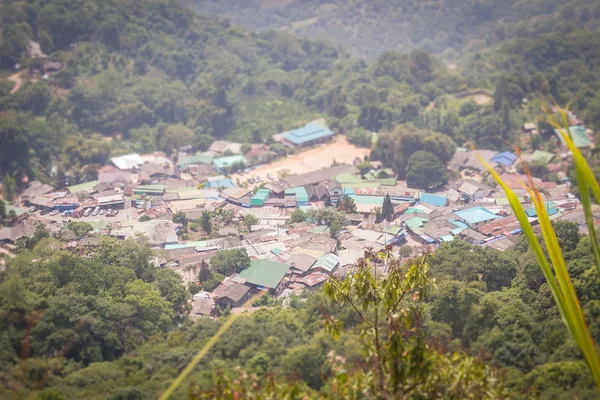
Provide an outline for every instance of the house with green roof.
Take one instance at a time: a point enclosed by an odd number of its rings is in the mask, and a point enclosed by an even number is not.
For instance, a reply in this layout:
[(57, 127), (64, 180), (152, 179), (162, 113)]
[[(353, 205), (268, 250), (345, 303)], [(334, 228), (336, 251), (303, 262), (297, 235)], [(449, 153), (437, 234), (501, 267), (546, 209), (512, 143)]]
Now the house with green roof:
[(423, 228), (424, 224), (424, 223), (428, 222), (428, 219), (419, 217), (414, 217), (404, 222), (409, 229), (414, 231), (420, 228)]
[(136, 206), (147, 206), (155, 198), (159, 198), (163, 196), (165, 192), (165, 185), (141, 185), (133, 188), (131, 198), (132, 203)]
[(137, 186), (132, 189), (133, 193), (140, 195), (162, 196), (164, 194), (165, 190), (165, 186), (163, 185), (139, 185), (141, 186)]
[(549, 164), (555, 156), (555, 154), (545, 151), (540, 150), (536, 150), (531, 154), (530, 158), (531, 162), (542, 163), (545, 165)]
[(270, 190), (268, 189), (259, 189), (255, 195), (250, 199), (250, 206), (253, 207), (253, 206), (258, 207), (262, 207), (268, 199), (270, 195)]
[(289, 265), (269, 260), (251, 260), (250, 267), (240, 272), (239, 276), (246, 279), (246, 285), (253, 287), (256, 290), (261, 290), (266, 289), (271, 291), (276, 295), (280, 294), (287, 282), (284, 278), (285, 278), (290, 268)]
[(338, 266), (340, 262), (340, 258), (336, 255), (332, 253), (327, 253), (321, 257), (313, 264), (311, 268), (311, 272), (320, 272), (325, 274), (329, 274), (333, 273)]
[(12, 205), (5, 205), (5, 211), (8, 217), (9, 214), (10, 216), (11, 211), (14, 211), (16, 217), (20, 220), (26, 219), (29, 215), (28, 209), (26, 208), (17, 207)]
[(296, 200), (294, 206), (309, 206), (309, 197), (308, 193), (304, 187), (301, 186), (299, 187), (290, 188), (285, 190), (285, 197), (287, 197), (286, 203), (291, 202), (292, 200)]
[(334, 178), (338, 183), (342, 184), (357, 183), (362, 182), (361, 178), (353, 174), (349, 173), (343, 173), (335, 176)]
[(98, 183), (97, 179), (93, 181), (86, 182), (76, 185), (68, 186), (66, 189), (71, 193), (73, 194), (83, 192), (91, 192)]
[(357, 212), (362, 213), (372, 213), (378, 207), (382, 207), (383, 205), (384, 197), (375, 196), (359, 195), (349, 195), (354, 201), (357, 208)]
[[(585, 131), (585, 127), (581, 125), (573, 126), (569, 127), (569, 132), (570, 130), (572, 140), (577, 148), (584, 148), (591, 147), (592, 142), (588, 136)], [(555, 133), (558, 137), (561, 143), (565, 148), (567, 147), (566, 142), (558, 129), (555, 129)]]
[(177, 165), (180, 169), (186, 167), (190, 165), (203, 164), (212, 164), (214, 159), (213, 155), (199, 153), (194, 155), (186, 157), (183, 157), (178, 161)]

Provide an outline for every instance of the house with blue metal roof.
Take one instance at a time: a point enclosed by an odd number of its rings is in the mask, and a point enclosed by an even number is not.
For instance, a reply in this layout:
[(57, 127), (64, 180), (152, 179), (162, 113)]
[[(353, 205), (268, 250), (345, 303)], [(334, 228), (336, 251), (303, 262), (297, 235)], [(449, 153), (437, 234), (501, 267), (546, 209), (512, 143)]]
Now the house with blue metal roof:
[(502, 217), (495, 214), (487, 209), (483, 207), (474, 207), (454, 212), (454, 214), (470, 226), (475, 227), (496, 219), (501, 219)]
[(447, 206), (448, 202), (448, 198), (445, 196), (438, 195), (426, 193), (422, 193), (420, 198), (420, 202), (423, 203), (427, 203), (433, 205), (437, 207), (443, 207)]
[(330, 139), (335, 135), (329, 128), (313, 124), (309, 124), (305, 126), (282, 134), (282, 138), (287, 142), (295, 146), (303, 146), (323, 142)]
[(502, 152), (493, 156), (489, 161), (494, 162), (502, 165), (507, 167), (512, 165), (517, 159), (517, 155), (511, 152)]

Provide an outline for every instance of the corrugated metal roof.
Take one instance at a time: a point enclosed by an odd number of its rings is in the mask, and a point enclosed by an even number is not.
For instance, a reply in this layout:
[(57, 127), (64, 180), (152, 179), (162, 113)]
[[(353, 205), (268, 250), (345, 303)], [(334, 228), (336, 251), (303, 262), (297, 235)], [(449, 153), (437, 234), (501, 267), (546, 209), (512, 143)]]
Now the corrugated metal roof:
[(254, 285), (269, 288), (276, 288), (289, 270), (290, 266), (269, 260), (252, 260), (250, 267), (240, 272), (240, 276), (247, 279), (247, 282)]
[(181, 158), (178, 162), (177, 164), (179, 167), (183, 167), (194, 164), (212, 164), (214, 160), (214, 156), (207, 154), (197, 154), (195, 155)]
[(67, 187), (70, 193), (76, 193), (91, 190), (99, 183), (97, 180), (96, 180), (74, 185)]
[(354, 195), (349, 196), (354, 200), (357, 205), (360, 204), (366, 205), (381, 206), (383, 205), (384, 197), (368, 196)]
[(243, 155), (233, 155), (231, 156), (223, 157), (214, 159), (213, 162), (214, 165), (217, 170), (220, 170), (224, 168), (230, 167), (235, 164), (238, 163), (243, 163), (244, 165), (248, 165), (248, 161), (246, 159)]
[(454, 214), (460, 217), (468, 223), (470, 224), (474, 224), (486, 221), (490, 221), (496, 219), (501, 219), (501, 217), (495, 214), (483, 207), (475, 207), (471, 208), (454, 212)]
[(298, 203), (301, 202), (307, 202), (309, 201), (309, 197), (307, 192), (305, 188), (303, 187), (297, 187), (296, 190), (296, 200)]
[(116, 157), (111, 158), (111, 162), (118, 168), (122, 170), (126, 170), (136, 168), (144, 164), (142, 159), (139, 154), (134, 153)]
[(133, 192), (136, 193), (142, 192), (143, 193), (158, 193), (163, 194), (165, 190), (165, 186), (163, 185), (141, 185), (133, 188)]
[(334, 134), (331, 130), (326, 127), (315, 125), (307, 125), (292, 131), (287, 132), (282, 135), (283, 138), (295, 144), (302, 144), (310, 142), (316, 140), (324, 138), (333, 136)]
[(256, 200), (260, 201), (264, 203), (264, 202), (269, 195), (270, 194), (270, 190), (266, 189), (259, 189), (256, 194), (252, 197), (251, 201), (255, 201)]
[(423, 223), (429, 221), (426, 219), (418, 217), (414, 217), (406, 221), (405, 222), (407, 226), (411, 229), (419, 228), (423, 227)]
[(530, 159), (531, 161), (536, 162), (540, 162), (544, 164), (548, 164), (555, 156), (555, 154), (553, 153), (548, 152), (540, 150), (536, 150), (531, 154)]
[(323, 256), (316, 261), (311, 268), (312, 269), (322, 268), (331, 273), (339, 264), (340, 260), (338, 256), (332, 253), (328, 253)]
[(426, 193), (422, 193), (421, 195), (420, 202), (423, 203), (428, 203), (438, 207), (445, 207), (448, 201), (448, 199), (446, 196), (442, 196), (433, 194)]
[(334, 179), (341, 184), (354, 183), (358, 183), (362, 182), (362, 179), (361, 179), (355, 175), (350, 173), (344, 173), (336, 175)]
[(508, 166), (512, 165), (517, 159), (517, 155), (511, 152), (502, 152), (497, 154), (490, 159), (490, 161), (498, 163), (503, 165)]
[[(589, 147), (592, 143), (590, 139), (585, 132), (585, 126), (572, 126), (569, 128), (571, 135), (572, 139), (576, 147), (580, 148), (581, 147)], [(566, 145), (566, 143), (559, 131), (555, 129), (556, 134), (563, 145)]]
[(285, 195), (288, 196), (295, 196), (296, 203), (306, 203), (309, 201), (309, 197), (306, 189), (302, 186), (299, 187), (291, 188), (285, 190)]
[(115, 195), (99, 197), (97, 198), (98, 205), (105, 205), (116, 204), (124, 202), (124, 198), (121, 194), (117, 194)]

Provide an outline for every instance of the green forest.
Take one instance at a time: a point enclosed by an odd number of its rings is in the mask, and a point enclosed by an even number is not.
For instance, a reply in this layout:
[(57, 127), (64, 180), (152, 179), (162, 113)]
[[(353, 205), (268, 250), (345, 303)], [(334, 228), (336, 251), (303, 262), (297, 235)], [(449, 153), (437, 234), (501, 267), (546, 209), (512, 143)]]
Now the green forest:
[[(367, 255), (378, 264), (386, 263), (392, 272), (384, 280), (371, 268), (361, 267), (352, 280), (334, 281), (328, 286), (303, 297), (293, 297), (285, 307), (269, 299), (260, 310), (239, 318), (177, 392), (177, 398), (212, 398), (218, 388), (239, 386), (248, 390), (265, 378), (279, 383), (278, 393), (291, 390), (311, 396), (339, 396), (356, 384), (368, 393), (382, 390), (369, 372), (374, 367), (371, 331), (364, 326), (374, 308), (381, 309), (385, 351), (386, 364), (399, 351), (397, 368), (403, 373), (383, 385), (392, 393), (413, 385), (435, 397), (444, 391), (458, 399), (467, 393), (483, 393), (480, 398), (597, 398), (597, 390), (577, 347), (564, 326), (533, 254), (524, 240), (513, 249), (503, 252), (459, 242), (448, 244), (408, 265)], [(0, 378), (3, 384), (2, 398), (36, 398), (40, 399), (87, 398), (135, 399), (152, 398), (161, 393), (225, 320), (204, 318), (192, 323), (184, 316), (188, 298), (177, 273), (151, 267), (152, 253), (145, 242), (104, 238), (96, 249), (77, 254), (64, 250), (59, 240), (39, 234), (38, 245), (19, 254), (2, 276), (0, 295), (2, 344)], [(594, 340), (600, 341), (598, 292), (600, 287), (588, 237), (580, 237), (576, 224), (558, 221), (554, 226)], [(404, 339), (395, 342), (387, 321), (402, 316), (418, 322), (417, 327), (402, 333)], [(381, 299), (368, 301), (364, 287), (374, 278), (383, 292)], [(341, 368), (349, 382), (341, 381)], [(396, 308), (387, 305), (389, 295)]]
[[(2, 4), (2, 45), (0, 49), (0, 143), (0, 172), (9, 188), (34, 178), (61, 186), (67, 177), (70, 185), (94, 178), (95, 170), (110, 157), (132, 151), (145, 152), (160, 150), (168, 154), (181, 145), (192, 145), (198, 150), (205, 150), (216, 137), (247, 142), (271, 142), (271, 135), (324, 116), (332, 129), (347, 134), (351, 142), (370, 147), (367, 131), (385, 133), (379, 146), (398, 140), (405, 130), (397, 126), (407, 124), (441, 134), (461, 147), (468, 139), (480, 148), (503, 149), (518, 141), (522, 122), (540, 119), (539, 95), (551, 96), (561, 104), (575, 99), (572, 107), (592, 129), (600, 126), (600, 100), (597, 96), (600, 41), (594, 31), (584, 29), (545, 33), (529, 38), (521, 35), (475, 51), (466, 51), (460, 65), (451, 68), (430, 54), (416, 48), (407, 53), (387, 52), (370, 64), (328, 44), (272, 31), (249, 33), (225, 20), (197, 15), (180, 3), (161, 0), (137, 2), (128, 1), (72, 2), (66, 0), (47, 2), (14, 2)], [(28, 56), (29, 40), (37, 40), (48, 58), (65, 66), (45, 79), (22, 73), (21, 87), (11, 94), (16, 82), (9, 79), (16, 63), (38, 71), (41, 60)], [(486, 87), (493, 93), (492, 107), (457, 98), (453, 94)], [(406, 160), (387, 163), (403, 178)], [(554, 141), (535, 140), (530, 146), (552, 150)], [(376, 148), (371, 158), (388, 159)], [(552, 133), (550, 126), (540, 121), (540, 129)], [(572, 2), (573, 13), (579, 16), (581, 7)], [(526, 108), (521, 105), (522, 98), (530, 99)], [(443, 163), (448, 160), (434, 153)]]
[[(570, 106), (591, 130), (600, 130), (600, 7), (596, 1), (405, 1), (257, 2), (206, 1), (187, 4), (174, 0), (34, 0), (0, 2), (0, 174), (6, 200), (35, 179), (60, 187), (91, 180), (110, 157), (135, 152), (163, 151), (170, 157), (184, 144), (205, 151), (215, 139), (230, 139), (246, 143), (272, 143), (272, 135), (324, 116), (329, 126), (359, 146), (371, 148), (370, 160), (379, 160), (402, 178), (428, 187), (443, 184), (448, 161), (467, 141), (482, 149), (506, 150), (514, 143), (528, 149), (556, 150), (552, 127), (543, 120), (540, 96)], [(283, 303), (263, 297), (260, 310), (240, 317), (176, 393), (176, 398), (236, 398), (233, 391), (260, 398), (351, 398), (406, 395), (413, 398), (597, 398), (597, 389), (579, 350), (563, 324), (536, 259), (524, 241), (504, 252), (458, 242), (444, 245), (431, 254), (405, 263), (383, 260), (382, 252), (366, 256), (378, 266), (390, 264), (395, 272), (385, 279), (364, 265), (351, 280), (327, 283), (324, 288)], [(103, 238), (98, 247), (77, 253), (65, 249), (65, 243), (37, 225), (35, 233), (0, 273), (0, 398), (23, 399), (142, 399), (158, 397), (223, 323), (223, 319), (188, 320), (190, 292), (176, 272), (153, 267), (154, 254), (146, 241)], [(594, 340), (600, 342), (600, 281), (594, 266), (590, 238), (579, 235), (577, 225), (556, 221), (555, 228)], [(522, 123), (535, 122), (542, 133), (537, 140), (522, 142)], [(484, 89), (490, 93), (489, 103), (478, 103), (460, 93)], [(585, 155), (600, 178), (600, 154), (594, 149)], [(29, 41), (38, 42), (47, 59), (31, 56)], [(61, 63), (61, 68), (44, 78), (45, 61)], [(316, 17), (318, 21), (280, 31), (280, 27)], [(374, 282), (382, 282), (377, 296), (363, 296)], [(420, 166), (427, 166), (431, 180), (424, 184)], [(381, 329), (382, 338), (375, 342), (372, 335)], [(371, 132), (379, 139), (372, 145)]]
[(298, 35), (320, 40), (328, 40), (337, 48), (345, 49), (355, 56), (373, 61), (387, 51), (407, 52), (416, 48), (443, 55), (453, 62), (458, 62), (457, 55), (470, 51), (477, 51), (491, 45), (513, 38), (532, 38), (552, 32), (564, 33), (580, 29), (597, 30), (600, 13), (600, 5), (593, 0), (558, 1), (554, 0), (386, 0), (355, 0), (351, 1), (337, 0), (251, 0), (243, 2), (232, 0), (194, 1), (195, 6), (203, 13), (221, 16), (252, 30), (266, 29), (291, 31)]

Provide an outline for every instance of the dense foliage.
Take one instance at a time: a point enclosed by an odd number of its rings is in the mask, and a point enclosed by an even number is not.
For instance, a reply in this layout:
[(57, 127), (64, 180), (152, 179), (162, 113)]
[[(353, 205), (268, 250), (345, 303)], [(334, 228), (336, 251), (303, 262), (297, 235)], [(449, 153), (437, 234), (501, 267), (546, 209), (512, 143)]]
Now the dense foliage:
[[(509, 387), (537, 396), (554, 396), (563, 391), (561, 396), (594, 397), (596, 392), (593, 381), (577, 346), (562, 322), (548, 286), (534, 256), (523, 239), (514, 249), (502, 252), (488, 248), (474, 247), (460, 242), (444, 245), (434, 253), (431, 262), (432, 273), (440, 278), (438, 285), (439, 290), (430, 302), (431, 323), (429, 334), (453, 348), (459, 346), (470, 348), (473, 354), (485, 354), (492, 364), (506, 370)], [(568, 222), (554, 222), (555, 229), (566, 259), (568, 268), (592, 335), (597, 344), (600, 339), (600, 332), (597, 328), (597, 292), (600, 287), (589, 238), (580, 236), (575, 224)], [(563, 379), (557, 380), (547, 378), (554, 373), (563, 375)], [(565, 378), (570, 381), (565, 387)]]
[(528, 38), (551, 32), (565, 32), (576, 26), (580, 28), (597, 29), (597, 22), (600, 17), (600, 6), (593, 0), (576, 0), (559, 2), (552, 0), (521, 1), (517, 0), (443, 0), (408, 1), (362, 0), (349, 2), (343, 0), (273, 1), (251, 0), (240, 3), (233, 0), (195, 1), (196, 6), (203, 12), (222, 16), (251, 29), (274, 29), (291, 30), (296, 34), (315, 39), (326, 38), (338, 47), (347, 48), (353, 55), (372, 60), (389, 50), (420, 48), (430, 52), (444, 52), (448, 58), (467, 49), (476, 49), (511, 38)]
[[(371, 147), (374, 132), (378, 133), (371, 155), (415, 186), (432, 187), (444, 182), (446, 163), (467, 139), (480, 148), (503, 149), (518, 139), (522, 122), (536, 122), (542, 135), (523, 145), (553, 151), (552, 128), (540, 118), (540, 93), (563, 103), (574, 99), (573, 108), (589, 127), (600, 130), (600, 41), (595, 30), (600, 9), (594, 1), (520, 1), (330, 2), (292, 2), (256, 17), (254, 1), (235, 5), (244, 21), (255, 27), (277, 27), (319, 16), (315, 23), (295, 26), (295, 33), (317, 35), (328, 32), (334, 43), (350, 43), (351, 50), (375, 61), (370, 65), (326, 44), (275, 32), (248, 33), (226, 21), (197, 15), (178, 2), (163, 0), (103, 0), (99, 2), (56, 0), (2, 3), (0, 10), (0, 172), (5, 200), (12, 200), (29, 177), (61, 185), (95, 178), (96, 168), (114, 154), (160, 150), (171, 155), (178, 146), (190, 144), (204, 151), (216, 137), (267, 143), (273, 134), (325, 115), (330, 126), (360, 146)], [(81, 398), (153, 398), (165, 388), (223, 322), (204, 318), (193, 324), (185, 318), (190, 295), (175, 272), (151, 265), (154, 255), (143, 241), (103, 238), (98, 248), (67, 250), (41, 225), (34, 235), (18, 242), (19, 253), (0, 274), (0, 397)], [(505, 253), (457, 242), (441, 246), (428, 260), (438, 289), (419, 306), (422, 337), (433, 344), (421, 355), (452, 377), (468, 367), (450, 363), (445, 354), (459, 349), (484, 358), (500, 369), (514, 397), (593, 398), (597, 393), (577, 347), (563, 326), (537, 262), (523, 242)], [(215, 377), (232, 378), (238, 366), (261, 379), (272, 375), (279, 382), (295, 378), (302, 389), (327, 391), (327, 379), (338, 374), (340, 361), (370, 370), (374, 358), (361, 353), (361, 317), (350, 305), (341, 306), (319, 292), (263, 309), (239, 319), (191, 378), (201, 389), (214, 388)], [(598, 282), (589, 239), (580, 236), (576, 225), (556, 222), (557, 233), (594, 339), (600, 341)], [(247, 253), (220, 251), (212, 262), (215, 271), (202, 264), (197, 274), (202, 290), (213, 290), (227, 273), (238, 272), (250, 262)], [(333, 207), (292, 212), (290, 222), (313, 221), (327, 226), (333, 236), (348, 224), (344, 213), (357, 210), (350, 197), (344, 197)], [(17, 63), (31, 70), (40, 69), (40, 61), (27, 56), (29, 39), (39, 42), (43, 51), (65, 66), (47, 79), (24, 73), (22, 86), (11, 95), (16, 82), (6, 79)], [(465, 54), (455, 66), (452, 50), (444, 53), (449, 69), (424, 51), (382, 53), (397, 45), (439, 52), (451, 46)], [(483, 87), (491, 89), (490, 105), (454, 94)], [(330, 316), (347, 327), (337, 342), (321, 328)], [(212, 215), (204, 213), (199, 224), (206, 235), (213, 233)], [(91, 225), (76, 223), (68, 227), (80, 238), (89, 233)], [(15, 218), (0, 203), (0, 224), (13, 225)], [(201, 3), (202, 9), (220, 12), (230, 1)], [(600, 175), (598, 151), (585, 154)], [(410, 366), (388, 357), (381, 362), (399, 369)], [(395, 394), (399, 386), (378, 382), (379, 387)], [(408, 352), (423, 345), (410, 335)], [(383, 219), (392, 212), (387, 201), (380, 211)], [(177, 217), (183, 237), (188, 221)], [(284, 155), (286, 150), (276, 145), (271, 150)], [(412, 255), (403, 247), (402, 256)]]
[(150, 263), (153, 256), (148, 244), (132, 239), (124, 241), (104, 237), (96, 249), (81, 255), (63, 249), (63, 244), (51, 238), (43, 239), (30, 251), (22, 251), (10, 264), (10, 268), (0, 276), (0, 313), (3, 317), (0, 324), (2, 379), (6, 384), (19, 375), (19, 370), (29, 371), (30, 385), (36, 386), (34, 380), (45, 380), (44, 376), (69, 365), (79, 368), (97, 362), (115, 360), (151, 336), (172, 329), (186, 312), (188, 297), (178, 274), (173, 271), (156, 269)]

